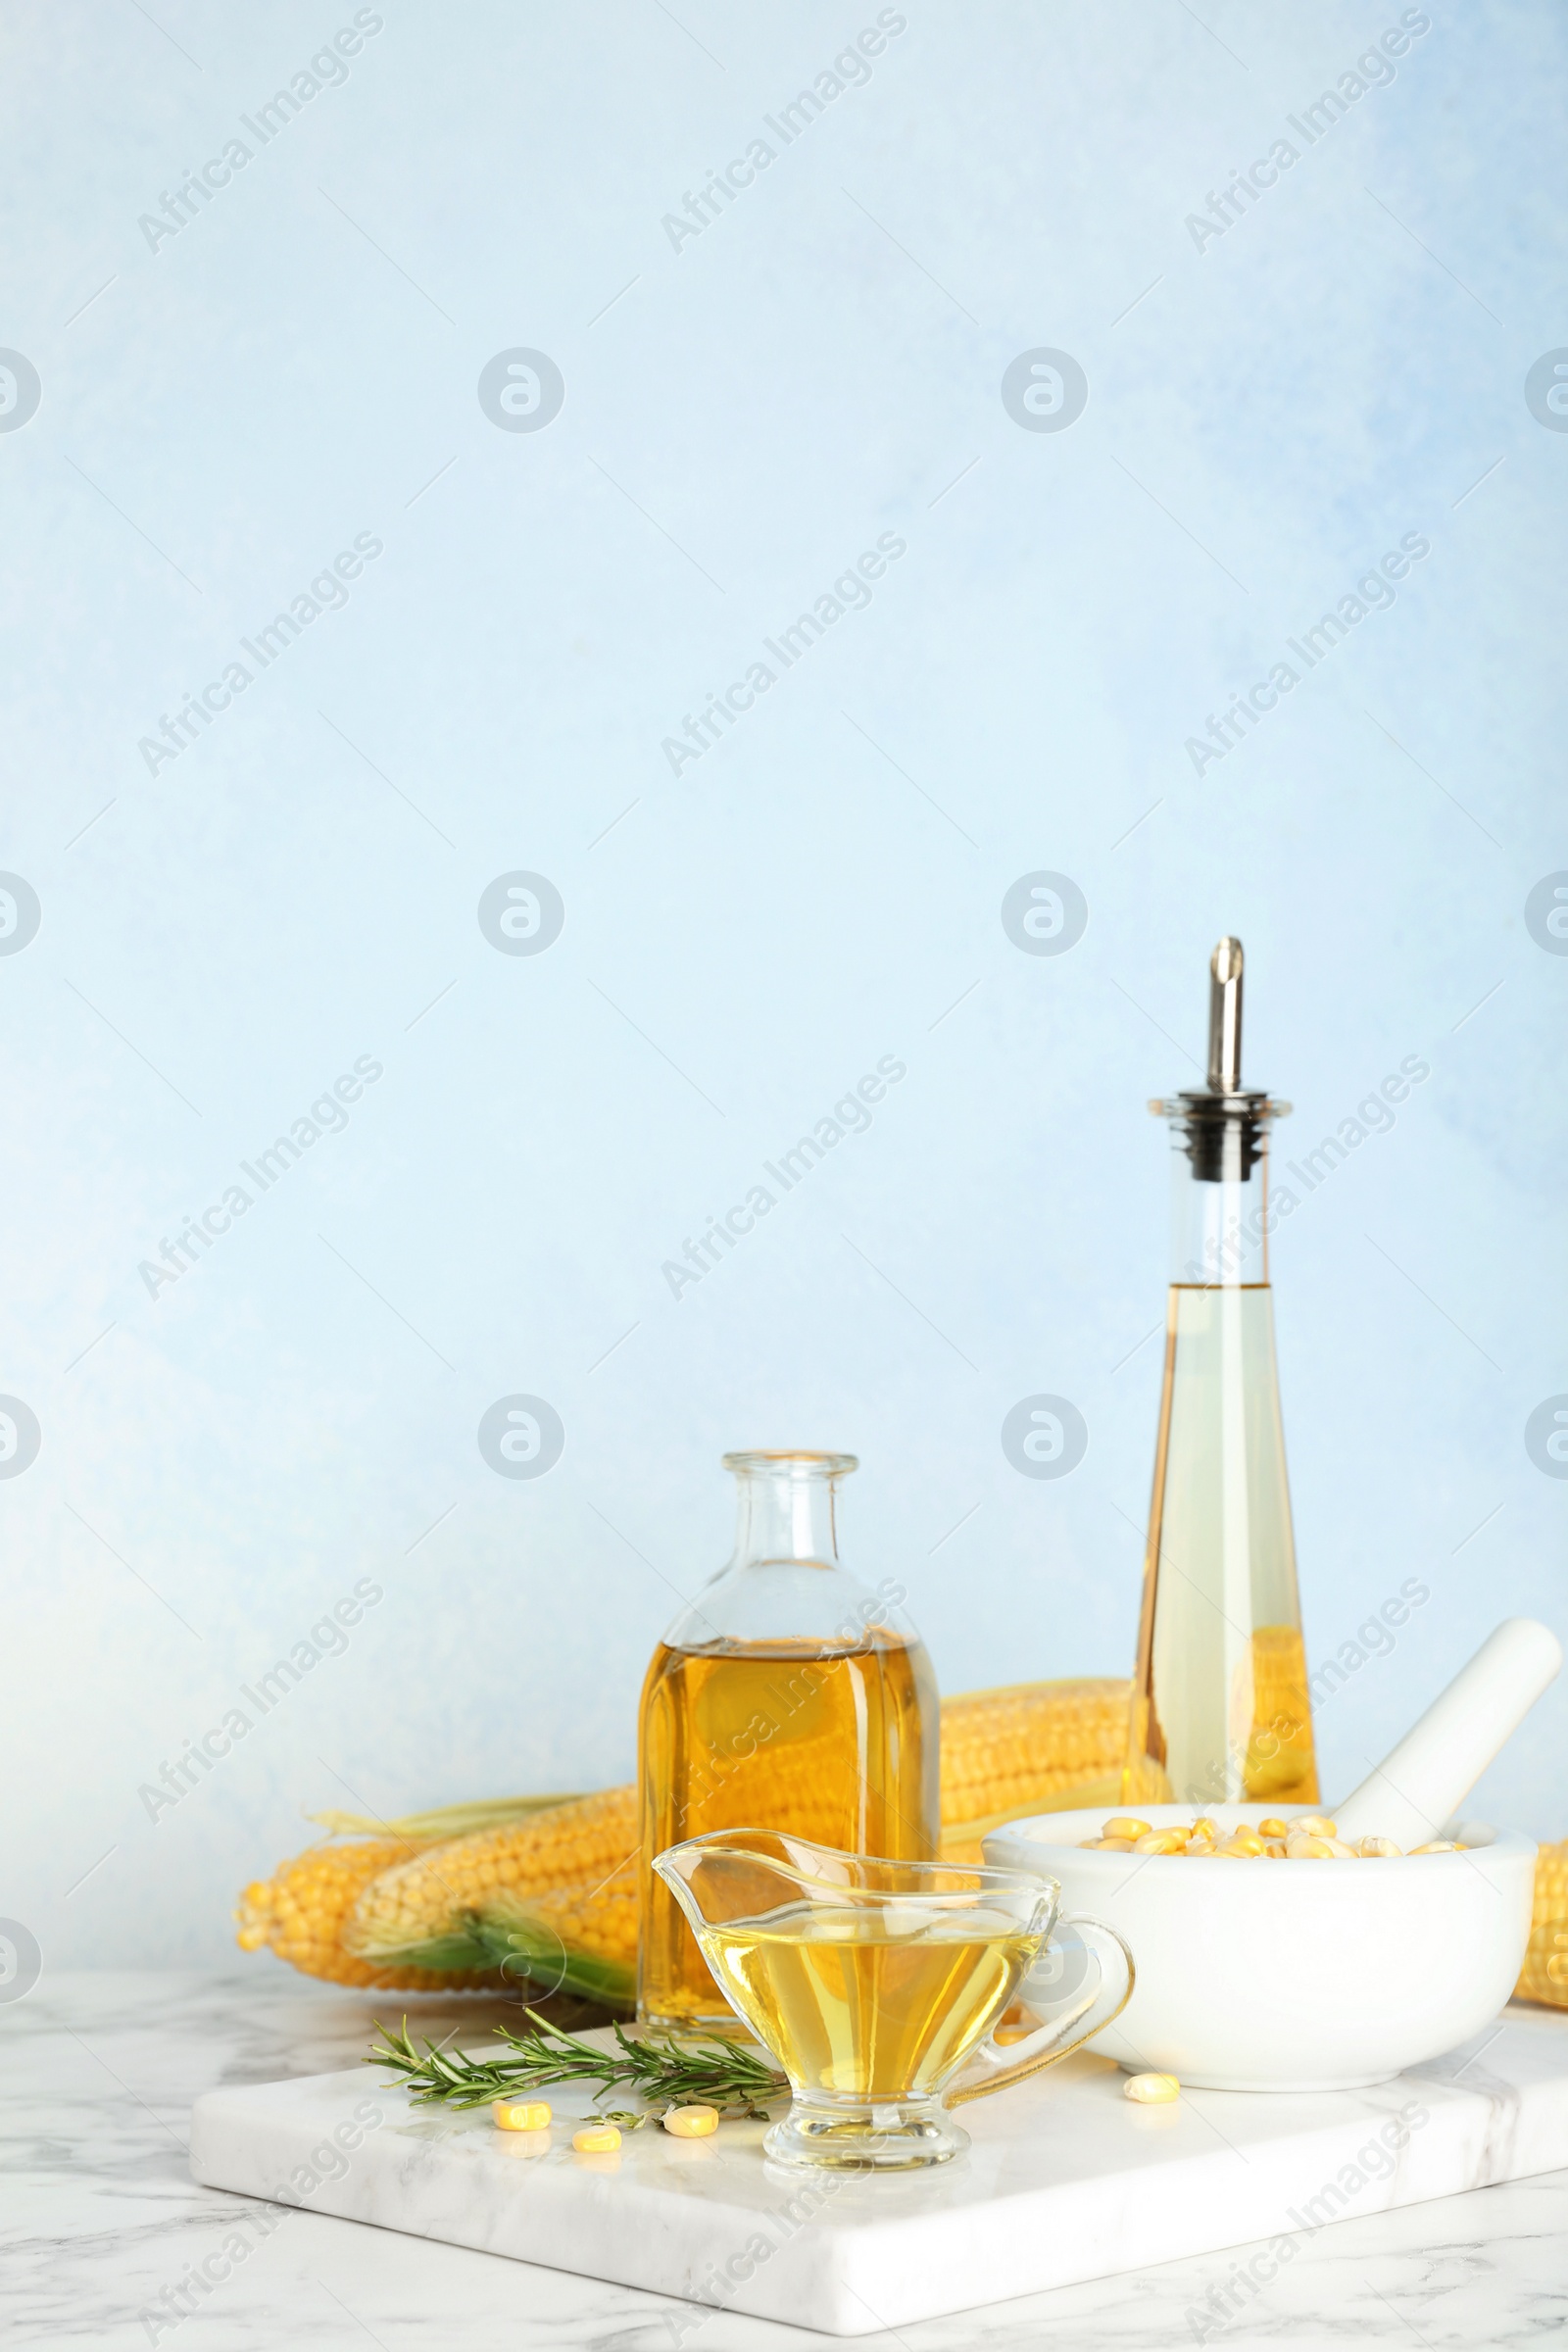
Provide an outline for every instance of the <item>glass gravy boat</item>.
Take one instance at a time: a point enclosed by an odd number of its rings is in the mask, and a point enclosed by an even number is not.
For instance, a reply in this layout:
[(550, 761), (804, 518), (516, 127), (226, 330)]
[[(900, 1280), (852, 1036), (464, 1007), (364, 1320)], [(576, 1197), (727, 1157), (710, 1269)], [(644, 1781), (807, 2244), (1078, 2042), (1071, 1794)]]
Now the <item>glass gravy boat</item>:
[[(947, 2161), (970, 2144), (946, 2109), (1009, 2085), (1076, 2048), (1120, 2014), (1133, 1988), (1132, 1957), (1116, 1932), (1090, 1918), (1058, 1919), (1058, 1882), (1031, 1871), (858, 1856), (774, 1831), (737, 1829), (696, 1838), (666, 1849), (653, 1863), (689, 1920), (710, 1970), (733, 2011), (784, 2070), (794, 2096), (791, 2111), (765, 2135), (766, 2154), (787, 2162), (857, 2170), (905, 2169)], [(992, 2034), (1020, 1993), (1036, 2025), (1000, 2047)]]

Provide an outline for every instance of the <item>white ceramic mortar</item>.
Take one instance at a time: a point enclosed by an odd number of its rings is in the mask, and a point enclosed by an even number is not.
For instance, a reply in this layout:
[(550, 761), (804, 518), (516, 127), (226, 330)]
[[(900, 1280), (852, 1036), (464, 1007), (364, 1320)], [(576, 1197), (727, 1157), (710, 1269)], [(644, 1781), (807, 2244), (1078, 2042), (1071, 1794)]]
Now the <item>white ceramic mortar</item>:
[[(1465, 1852), (1370, 1860), (1226, 1860), (1085, 1850), (1114, 1807), (1019, 1819), (983, 1840), (988, 1863), (1043, 1873), (1060, 1882), (1065, 1912), (1085, 1912), (1116, 1929), (1132, 1950), (1138, 1979), (1127, 2008), (1089, 2044), (1130, 2071), (1163, 2070), (1196, 2086), (1275, 2091), (1362, 2087), (1454, 2048), (1498, 2013), (1516, 1981), (1530, 1933), (1536, 1843), (1520, 1835), (1464, 1824)], [(1247, 1805), (1205, 1808), (1223, 1830), (1257, 1824), (1273, 1807)], [(1135, 1807), (1152, 1827), (1192, 1822), (1194, 1807)]]

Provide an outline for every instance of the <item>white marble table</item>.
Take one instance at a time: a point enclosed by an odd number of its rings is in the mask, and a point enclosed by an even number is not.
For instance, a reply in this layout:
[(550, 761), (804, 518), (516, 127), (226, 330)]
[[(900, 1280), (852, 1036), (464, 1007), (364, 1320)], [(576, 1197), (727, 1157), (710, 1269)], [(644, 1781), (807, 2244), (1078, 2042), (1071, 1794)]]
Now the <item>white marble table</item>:
[[(270, 2352), (288, 2346), (526, 2352), (826, 2352), (835, 2339), (299, 2211), (279, 2217), (269, 2234), (234, 2228), (250, 2201), (194, 2186), (185, 2165), (189, 2103), (202, 2088), (345, 2067), (368, 2045), (371, 2015), (397, 2003), (312, 1985), (262, 1960), (235, 1975), (83, 1975), (47, 1980), (0, 2014), (0, 2227), (6, 2247), (3, 2300), (10, 2340), (57, 2347), (177, 2344), (180, 2352)], [(1257, 2348), (1423, 2343), (1432, 2348), (1531, 2346), (1568, 2328), (1568, 2173), (1558, 2173), (1320, 2230), (1286, 2271), (1226, 2321), (1194, 2321), (1247, 2251), (1203, 2257), (908, 2328), (884, 2340), (912, 2352), (1058, 2344), (1075, 2352), (1165, 2352), (1202, 2339), (1235, 2352)], [(199, 2294), (187, 2283), (181, 2320), (162, 2298), (205, 2263), (227, 2276)], [(437, 2034), (451, 2022), (452, 2006), (426, 2003)], [(465, 2022), (489, 2013), (466, 2002)]]

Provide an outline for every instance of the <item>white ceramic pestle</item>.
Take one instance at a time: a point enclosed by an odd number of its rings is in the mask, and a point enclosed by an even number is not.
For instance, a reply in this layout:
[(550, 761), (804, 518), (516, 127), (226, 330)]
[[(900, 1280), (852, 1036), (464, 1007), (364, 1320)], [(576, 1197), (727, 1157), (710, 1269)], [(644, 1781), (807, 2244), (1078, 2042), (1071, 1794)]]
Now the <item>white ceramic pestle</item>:
[(1555, 1635), (1542, 1623), (1524, 1617), (1504, 1620), (1398, 1743), (1343, 1803), (1330, 1809), (1341, 1838), (1348, 1841), (1370, 1835), (1384, 1835), (1405, 1849), (1442, 1838), (1460, 1804), (1561, 1667), (1564, 1652)]

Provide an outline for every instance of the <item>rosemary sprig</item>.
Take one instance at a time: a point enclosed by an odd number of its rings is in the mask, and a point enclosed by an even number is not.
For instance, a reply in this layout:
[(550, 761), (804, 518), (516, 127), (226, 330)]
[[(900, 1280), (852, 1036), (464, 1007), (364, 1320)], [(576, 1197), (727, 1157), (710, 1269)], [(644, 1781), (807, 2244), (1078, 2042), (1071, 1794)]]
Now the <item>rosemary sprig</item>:
[(417, 2103), (443, 2102), (462, 2109), (482, 2105), (496, 2098), (570, 2081), (596, 2081), (595, 2100), (618, 2084), (628, 2084), (646, 2105), (640, 2114), (614, 2110), (612, 2119), (635, 2127), (668, 2106), (702, 2102), (716, 2106), (722, 2114), (767, 2120), (766, 2103), (787, 2091), (787, 2079), (747, 2048), (716, 2037), (682, 2043), (667, 2032), (633, 2039), (614, 2024), (615, 2050), (606, 2050), (554, 2027), (528, 2008), (532, 2032), (517, 2034), (496, 2028), (506, 2052), (488, 2060), (453, 2053), (426, 2039), (422, 2056), (409, 2034), (406, 2015), (400, 2034), (376, 2024), (382, 2039), (365, 2061), (400, 2072)]

